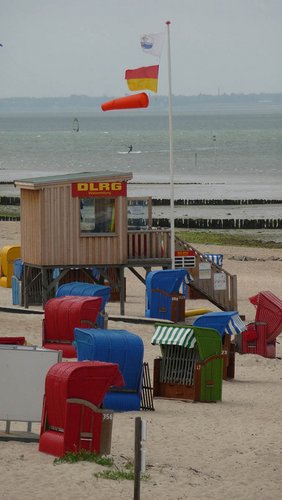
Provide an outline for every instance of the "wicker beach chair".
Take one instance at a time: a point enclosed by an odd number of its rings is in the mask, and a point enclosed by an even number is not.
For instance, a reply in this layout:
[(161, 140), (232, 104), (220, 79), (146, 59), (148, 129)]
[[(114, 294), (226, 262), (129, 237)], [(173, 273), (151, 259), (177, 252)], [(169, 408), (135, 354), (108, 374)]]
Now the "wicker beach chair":
[(282, 332), (282, 300), (269, 291), (262, 291), (248, 299), (255, 306), (256, 310), (255, 321), (247, 325), (246, 331), (242, 333), (242, 354), (248, 353), (257, 354), (269, 358), (276, 358), (276, 339)]
[(100, 285), (91, 283), (79, 282), (69, 282), (71, 283), (66, 283), (60, 286), (59, 287), (56, 293), (56, 297), (69, 296), (97, 297), (102, 297), (102, 305), (97, 318), (97, 324), (99, 328), (107, 328), (107, 315), (105, 311), (105, 307), (110, 298), (111, 288), (108, 286)]
[(74, 328), (79, 327), (92, 328), (97, 326), (97, 318), (102, 306), (102, 297), (65, 296), (54, 298), (47, 301), (45, 308), (45, 316), (42, 322), (42, 344), (45, 348), (57, 350), (61, 350), (64, 358), (76, 358), (76, 351), (73, 345), (74, 337)]
[(147, 274), (146, 281), (146, 301), (145, 316), (147, 317), (172, 320), (174, 322), (185, 321), (185, 295), (179, 292), (180, 289), (183, 284), (188, 278), (188, 273), (186, 269), (170, 270), (152, 271)]
[(143, 365), (144, 347), (143, 340), (139, 336), (125, 330), (112, 330), (75, 328), (74, 335), (78, 361), (89, 360), (93, 361), (97, 360), (106, 362), (117, 363), (124, 379), (125, 383), (124, 387), (111, 387), (105, 396), (102, 407), (116, 411), (139, 411), (141, 406), (143, 373)]
[(222, 396), (222, 379), (223, 361), (221, 337), (217, 331), (213, 329), (203, 328), (187, 325), (169, 324), (162, 324), (160, 323), (155, 325), (155, 332), (150, 343), (160, 346), (162, 356), (154, 359), (154, 397), (188, 400), (206, 402), (212, 402), (221, 400)]
[(107, 389), (112, 385), (122, 386), (124, 382), (117, 364), (98, 362), (67, 362), (54, 364), (49, 370), (46, 377), (39, 445), (39, 451), (59, 457), (63, 456), (67, 452), (77, 453), (81, 450), (86, 450), (102, 454), (110, 454), (113, 412), (101, 408), (102, 402)]
[(193, 323), (194, 326), (209, 328), (214, 329), (219, 333), (222, 339), (222, 353), (224, 356), (223, 377), (225, 380), (234, 378), (235, 372), (235, 347), (236, 337), (244, 331), (246, 330), (246, 326), (240, 317), (237, 311), (223, 311), (218, 312), (211, 312), (199, 316)]

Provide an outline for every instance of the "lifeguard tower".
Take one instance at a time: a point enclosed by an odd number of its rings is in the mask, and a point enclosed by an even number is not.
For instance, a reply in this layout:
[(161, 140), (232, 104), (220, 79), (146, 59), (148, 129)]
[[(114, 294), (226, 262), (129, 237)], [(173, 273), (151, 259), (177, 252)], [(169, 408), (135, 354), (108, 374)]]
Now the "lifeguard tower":
[[(132, 178), (132, 173), (120, 173), (108, 171), (94, 171), (15, 180), (15, 186), (20, 189), (21, 207), (21, 257), (23, 266), (22, 289), (22, 303), (25, 307), (37, 303), (44, 304), (55, 295), (56, 288), (64, 282), (82, 281), (103, 284), (105, 280), (119, 291), (120, 313), (124, 315), (125, 291), (124, 269), (128, 268), (145, 286), (145, 279), (138, 269), (143, 268), (147, 273), (154, 268), (168, 269), (172, 267), (170, 236), (170, 229), (153, 228), (151, 206), (149, 199), (131, 198), (127, 196), (127, 184)], [(193, 287), (206, 294), (207, 298), (224, 310), (237, 310), (236, 286), (236, 276), (231, 276), (216, 264), (210, 263), (210, 285), (205, 287), (198, 270), (199, 266), (206, 258), (176, 237), (175, 248), (183, 253), (194, 254), (189, 259), (189, 270), (193, 275)], [(214, 276), (221, 278), (224, 273), (225, 279), (225, 291), (216, 291), (213, 280)], [(187, 267), (184, 258), (182, 267)], [(97, 271), (101, 280), (97, 282)]]

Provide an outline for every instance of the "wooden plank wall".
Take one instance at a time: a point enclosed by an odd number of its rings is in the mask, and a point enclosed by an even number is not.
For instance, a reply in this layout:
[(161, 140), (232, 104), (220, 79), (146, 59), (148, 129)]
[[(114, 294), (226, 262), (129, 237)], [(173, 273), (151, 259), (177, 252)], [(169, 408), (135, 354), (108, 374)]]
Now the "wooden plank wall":
[(38, 263), (41, 261), (42, 243), (42, 228), (41, 219), (42, 215), (40, 199), (41, 199), (41, 191), (30, 191), (22, 190), (21, 195), (21, 221), (20, 225), (21, 229), (21, 257), (24, 262), (31, 262)]
[[(32, 227), (26, 222), (27, 212), (24, 208), (23, 215), (24, 219), (21, 223), (21, 231), (26, 228), (26, 235), (24, 241), (25, 251), (24, 261), (30, 264), (49, 266), (120, 264), (127, 262), (127, 197), (116, 197), (116, 234), (109, 236), (80, 236), (80, 207), (79, 198), (72, 198), (70, 185), (57, 185), (44, 188), (39, 191), (21, 190), (25, 198), (23, 205), (30, 205), (30, 201), (36, 192), (37, 198), (37, 205), (34, 209), (34, 217)], [(32, 251), (28, 242), (33, 231), (37, 231), (41, 244), (37, 242), (38, 247), (41, 248), (41, 253)], [(42, 217), (39, 222), (36, 212), (42, 213)], [(28, 198), (29, 203), (25, 203)]]

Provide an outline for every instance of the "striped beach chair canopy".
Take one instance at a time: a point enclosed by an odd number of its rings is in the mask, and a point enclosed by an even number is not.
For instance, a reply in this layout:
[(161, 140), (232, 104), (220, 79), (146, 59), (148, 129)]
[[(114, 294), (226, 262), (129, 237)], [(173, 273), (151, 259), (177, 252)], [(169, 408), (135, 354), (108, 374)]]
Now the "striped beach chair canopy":
[(204, 253), (204, 255), (208, 261), (221, 267), (223, 264), (223, 254), (216, 254), (208, 253)]
[(154, 345), (170, 345), (181, 346), (190, 349), (194, 348), (196, 341), (193, 329), (188, 326), (173, 326), (161, 324), (155, 324), (155, 332), (150, 342)]
[(232, 335), (236, 335), (241, 333), (246, 330), (246, 326), (240, 317), (237, 311), (226, 311), (224, 312), (211, 312), (198, 317), (193, 324), (194, 326), (210, 328), (217, 330), (220, 334), (222, 336), (226, 334)]

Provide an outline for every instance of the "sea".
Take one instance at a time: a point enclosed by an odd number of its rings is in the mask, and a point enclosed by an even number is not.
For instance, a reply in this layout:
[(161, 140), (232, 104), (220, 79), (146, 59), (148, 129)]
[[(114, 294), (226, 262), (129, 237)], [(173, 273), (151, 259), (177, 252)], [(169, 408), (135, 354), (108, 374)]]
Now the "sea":
[[(282, 200), (282, 105), (258, 106), (251, 109), (223, 108), (206, 111), (202, 109), (173, 111), (171, 149), (170, 143), (168, 114), (166, 110), (143, 110), (79, 113), (74, 116), (73, 112), (17, 113), (0, 114), (0, 195), (17, 195), (14, 180), (50, 175), (83, 172), (111, 171), (116, 172), (132, 172), (133, 178), (128, 187), (129, 196), (151, 196), (155, 198), (171, 198), (172, 188), (174, 199), (243, 199)], [(75, 117), (79, 123), (79, 131), (72, 130)], [(271, 208), (281, 213), (282, 205)]]

